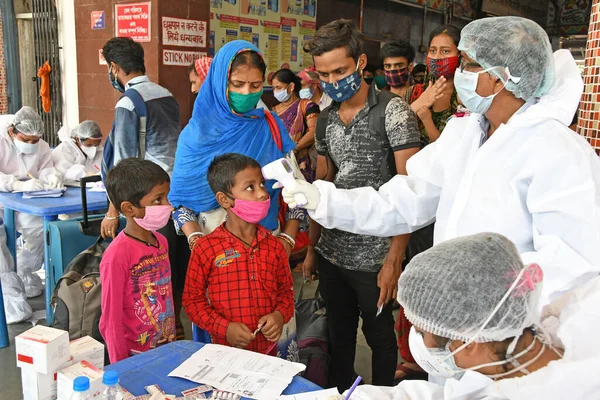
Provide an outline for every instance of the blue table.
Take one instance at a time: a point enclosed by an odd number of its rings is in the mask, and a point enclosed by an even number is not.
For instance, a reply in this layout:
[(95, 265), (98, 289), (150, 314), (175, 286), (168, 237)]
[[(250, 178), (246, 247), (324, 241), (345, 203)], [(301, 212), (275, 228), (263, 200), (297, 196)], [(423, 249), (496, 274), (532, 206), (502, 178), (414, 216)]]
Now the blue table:
[[(136, 396), (146, 394), (144, 387), (157, 383), (166, 394), (181, 396), (181, 391), (196, 387), (200, 384), (182, 378), (168, 377), (170, 373), (193, 354), (204, 346), (203, 343), (188, 341), (177, 341), (129, 358), (108, 366), (104, 370), (114, 370), (119, 372), (120, 385)], [(321, 390), (320, 387), (297, 375), (282, 394), (295, 394)]]
[[(81, 188), (67, 188), (64, 196), (57, 198), (23, 199), (21, 193), (8, 193), (0, 192), (0, 203), (4, 208), (4, 218), (7, 234), (7, 245), (17, 267), (16, 246), (16, 235), (15, 212), (21, 212), (42, 217), (44, 226), (44, 239), (45, 243), (44, 257), (46, 266), (49, 256), (47, 242), (48, 223), (57, 219), (59, 214), (70, 214), (82, 212)], [(87, 190), (87, 211), (103, 210), (108, 208), (106, 193), (88, 191)], [(50, 304), (51, 297), (50, 282), (54, 282), (53, 272), (50, 267), (46, 271), (46, 308), (48, 325), (52, 321), (53, 313)], [(3, 300), (0, 296), (0, 348), (8, 346), (8, 335), (5, 342), (3, 329), (6, 325)]]

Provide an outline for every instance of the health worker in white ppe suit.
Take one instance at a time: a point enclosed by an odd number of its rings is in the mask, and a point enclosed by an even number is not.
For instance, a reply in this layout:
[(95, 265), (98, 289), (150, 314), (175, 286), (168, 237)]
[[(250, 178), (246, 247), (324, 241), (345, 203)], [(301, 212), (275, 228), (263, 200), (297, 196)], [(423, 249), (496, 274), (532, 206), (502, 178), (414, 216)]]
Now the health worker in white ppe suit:
[[(41, 137), (43, 133), (43, 122), (35, 110), (27, 106), (22, 108), (14, 115), (3, 116), (0, 121), (0, 192), (13, 192), (41, 190), (45, 188), (57, 188), (62, 186), (62, 178), (60, 173), (55, 170), (51, 155), (51, 150), (49, 146)], [(24, 244), (17, 255), (17, 272), (25, 285), (27, 297), (34, 297), (40, 295), (43, 289), (42, 283), (39, 277), (33, 273), (42, 267), (44, 254), (43, 247), (43, 223), (40, 217), (22, 213), (16, 213), (16, 228), (22, 235)]]
[(411, 352), (418, 364), (432, 376), (446, 378), (444, 386), (424, 381), (404, 381), (394, 387), (359, 386), (352, 394), (352, 400), (402, 400), (406, 399), (483, 400), (511, 399), (578, 400), (597, 399), (600, 392), (600, 347), (596, 335), (600, 322), (600, 278), (596, 277), (566, 294), (545, 308), (540, 319), (539, 300), (546, 279), (538, 264), (524, 265), (517, 249), (506, 237), (493, 233), (480, 233), (447, 241), (435, 246), (414, 258), (399, 278), (398, 299), (413, 326), (408, 336)]
[(299, 181), (283, 190), (284, 200), (292, 207), (297, 206), (292, 194), (303, 193), (308, 200), (309, 215), (322, 226), (365, 235), (393, 236), (414, 231), (435, 221), (434, 243), (480, 232), (496, 232), (506, 236), (515, 243), (525, 263), (537, 263), (543, 268), (545, 280), (540, 304), (545, 305), (562, 293), (598, 275), (600, 268), (600, 160), (586, 140), (568, 128), (582, 95), (583, 85), (578, 69), (568, 50), (558, 50), (553, 57), (547, 33), (535, 22), (519, 17), (495, 17), (473, 21), (463, 28), (459, 45), (462, 61), (453, 81), (459, 98), (471, 112), (469, 116), (452, 118), (437, 141), (410, 158), (407, 163), (407, 176), (396, 176), (377, 191), (371, 188), (339, 190), (331, 182), (317, 181), (312, 185)]
[(99, 174), (103, 156), (102, 133), (98, 124), (95, 121), (87, 120), (82, 122), (69, 133), (68, 137), (64, 137), (58, 132), (62, 143), (55, 148), (52, 152), (52, 157), (55, 167), (63, 176), (64, 182), (69, 183), (79, 182), (82, 177)]

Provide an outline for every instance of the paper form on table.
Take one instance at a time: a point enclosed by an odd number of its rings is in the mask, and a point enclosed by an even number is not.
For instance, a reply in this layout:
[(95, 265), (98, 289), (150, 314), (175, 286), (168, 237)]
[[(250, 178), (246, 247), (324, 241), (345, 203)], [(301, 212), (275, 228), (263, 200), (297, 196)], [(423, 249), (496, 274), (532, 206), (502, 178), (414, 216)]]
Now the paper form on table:
[(291, 382), (294, 376), (301, 372), (306, 368), (303, 364), (290, 362), (282, 359), (231, 347), (213, 344), (206, 344), (167, 376), (184, 378), (199, 383), (210, 385), (218, 389), (238, 394), (248, 398), (264, 400), (276, 400)]

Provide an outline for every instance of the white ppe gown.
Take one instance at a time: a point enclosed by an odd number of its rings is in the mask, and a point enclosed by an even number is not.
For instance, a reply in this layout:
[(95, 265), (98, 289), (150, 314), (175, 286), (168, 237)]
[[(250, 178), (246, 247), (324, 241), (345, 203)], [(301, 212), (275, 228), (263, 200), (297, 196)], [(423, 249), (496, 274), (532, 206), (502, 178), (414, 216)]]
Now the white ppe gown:
[(540, 399), (549, 400), (579, 400), (598, 399), (600, 395), (600, 380), (597, 375), (600, 370), (600, 343), (597, 339), (596, 334), (600, 328), (600, 277), (596, 277), (582, 285), (568, 292), (545, 308), (541, 325), (546, 333), (553, 337), (553, 345), (564, 350), (563, 359), (550, 362), (547, 366), (523, 377), (494, 381), (484, 375), (469, 370), (460, 380), (448, 379), (443, 387), (424, 381), (405, 381), (394, 387), (376, 387), (367, 385), (359, 386), (352, 395), (352, 400), (403, 400), (407, 399), (430, 400), (494, 400), (499, 399), (522, 400)]
[(99, 170), (102, 162), (103, 152), (103, 146), (98, 146), (95, 156), (91, 159), (87, 157), (77, 145), (74, 138), (69, 138), (57, 146), (52, 152), (52, 158), (54, 163), (54, 167), (63, 175), (65, 183), (73, 183), (79, 181), (82, 177), (99, 174)]
[(515, 243), (525, 264), (537, 262), (545, 273), (541, 307), (565, 292), (597, 275), (600, 270), (600, 160), (586, 140), (567, 128), (576, 112), (582, 92), (583, 84), (574, 60), (566, 49), (555, 52), (556, 79), (553, 88), (535, 104), (527, 105), (506, 124), (501, 125), (488, 139), (485, 118), (477, 114), (450, 120), (439, 139), (409, 159), (407, 163), (408, 176), (396, 176), (377, 191), (372, 188), (338, 190), (331, 182), (315, 181), (321, 195), (317, 209), (308, 213), (321, 226), (367, 235), (392, 236), (412, 232), (436, 220), (434, 243), (481, 232), (496, 232), (506, 236)]
[[(29, 180), (28, 171), (32, 176), (47, 184), (47, 179), (55, 173), (49, 145), (41, 139), (34, 153), (30, 154), (21, 154), (8, 134), (8, 128), (15, 116), (4, 116), (0, 121), (0, 192), (12, 192), (14, 180)], [(44, 253), (43, 230), (43, 223), (40, 217), (24, 213), (15, 213), (17, 231), (21, 233), (24, 241), (24, 245), (17, 255), (17, 272), (25, 285), (27, 297), (34, 297), (42, 293), (43, 288), (42, 283), (38, 276), (31, 273), (42, 268)], [(4, 219), (4, 211), (0, 204), (0, 218)]]

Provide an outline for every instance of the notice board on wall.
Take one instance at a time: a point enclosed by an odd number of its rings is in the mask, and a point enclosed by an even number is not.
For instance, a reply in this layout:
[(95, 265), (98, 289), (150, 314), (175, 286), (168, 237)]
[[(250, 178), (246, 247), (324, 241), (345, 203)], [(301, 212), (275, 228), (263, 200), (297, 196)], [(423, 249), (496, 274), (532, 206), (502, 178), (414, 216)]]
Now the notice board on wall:
[(151, 22), (151, 2), (144, 2), (142, 3), (116, 4), (115, 7), (115, 36), (120, 37), (129, 37), (138, 42), (150, 42), (151, 38), (150, 32)]
[(162, 38), (162, 44), (170, 48), (162, 48), (162, 65), (184, 66), (186, 67), (193, 63), (196, 59), (207, 56), (207, 52), (203, 50), (208, 46), (208, 39), (207, 35), (208, 29), (208, 21), (195, 20), (184, 18), (179, 18), (167, 16), (163, 16), (161, 20)]
[(316, 14), (317, 0), (210, 0), (209, 55), (214, 55), (223, 45), (232, 40), (240, 39), (251, 42), (261, 50), (267, 64), (267, 75), (287, 63), (293, 71), (297, 72), (311, 65), (313, 60), (310, 56), (306, 56), (302, 49), (305, 42), (312, 39), (316, 29)]

